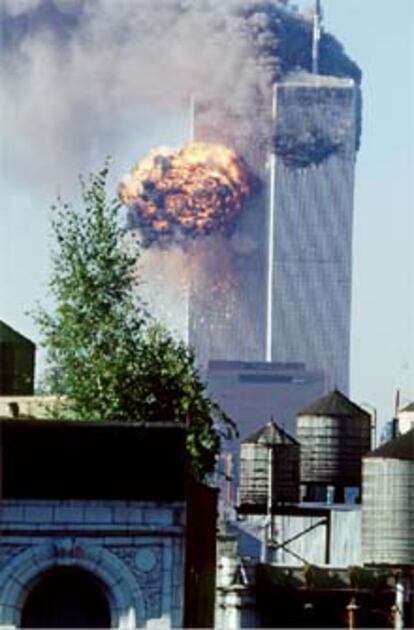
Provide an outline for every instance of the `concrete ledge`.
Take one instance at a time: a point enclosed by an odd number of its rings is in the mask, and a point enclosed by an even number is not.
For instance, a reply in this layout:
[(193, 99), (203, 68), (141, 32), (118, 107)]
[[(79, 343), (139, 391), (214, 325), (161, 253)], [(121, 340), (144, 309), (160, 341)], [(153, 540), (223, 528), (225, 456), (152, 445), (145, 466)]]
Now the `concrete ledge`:
[(143, 508), (134, 506), (115, 506), (113, 510), (114, 514), (114, 522), (117, 523), (143, 523)]
[(6, 522), (20, 521), (24, 520), (24, 509), (22, 505), (18, 506), (0, 506), (0, 524)]
[(82, 523), (84, 519), (84, 512), (87, 508), (83, 506), (60, 506), (54, 508), (54, 523)]
[(168, 537), (179, 538), (184, 535), (184, 528), (180, 526), (154, 524), (140, 525), (128, 524), (98, 523), (94, 522), (88, 523), (63, 523), (25, 524), (19, 523), (1, 524), (2, 544), (25, 544), (32, 543), (38, 538), (39, 540), (53, 536), (85, 536), (85, 538), (99, 538), (111, 536), (121, 538), (124, 536), (140, 539), (144, 537), (148, 540)]
[(172, 525), (174, 520), (174, 515), (172, 509), (160, 508), (149, 508), (146, 510), (144, 510), (144, 522), (149, 524)]
[(112, 507), (92, 507), (86, 506), (84, 513), (84, 522), (87, 523), (105, 523), (105, 524), (114, 522), (113, 521)]
[(38, 523), (53, 522), (53, 507), (50, 505), (45, 505), (43, 506), (28, 506), (24, 508), (24, 514), (23, 518), (24, 522), (29, 523)]
[(4, 525), (13, 524), (18, 529), (32, 525), (90, 523), (105, 524), (112, 523), (117, 526), (126, 525), (130, 527), (146, 525), (157, 525), (183, 527), (185, 523), (185, 510), (184, 503), (161, 504), (150, 502), (100, 501), (64, 501), (4, 500), (0, 509), (0, 524)]

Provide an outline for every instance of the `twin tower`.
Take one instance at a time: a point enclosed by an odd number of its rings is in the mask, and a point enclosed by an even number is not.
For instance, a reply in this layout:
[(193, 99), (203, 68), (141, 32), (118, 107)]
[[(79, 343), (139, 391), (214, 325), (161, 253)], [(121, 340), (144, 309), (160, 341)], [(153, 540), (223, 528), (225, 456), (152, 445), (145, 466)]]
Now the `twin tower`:
[[(221, 143), (234, 148), (245, 159), (255, 179), (251, 193), (234, 232), (228, 237), (212, 235), (190, 247), (188, 266), (194, 268), (179, 299), (179, 310), (176, 314), (176, 328), (193, 348), (201, 369), (206, 368), (210, 359), (255, 362), (302, 363), (309, 370), (323, 371), (326, 389), (335, 387), (346, 393), (349, 388), (349, 373), (354, 175), (359, 119), (359, 88), (352, 79), (304, 74), (275, 84), (271, 97), (260, 109), (249, 111), (239, 103), (212, 101), (196, 103), (194, 110), (194, 139)], [(165, 260), (166, 283), (178, 283), (178, 276)], [(170, 296), (177, 300), (174, 290)], [(163, 296), (168, 300), (168, 289)]]

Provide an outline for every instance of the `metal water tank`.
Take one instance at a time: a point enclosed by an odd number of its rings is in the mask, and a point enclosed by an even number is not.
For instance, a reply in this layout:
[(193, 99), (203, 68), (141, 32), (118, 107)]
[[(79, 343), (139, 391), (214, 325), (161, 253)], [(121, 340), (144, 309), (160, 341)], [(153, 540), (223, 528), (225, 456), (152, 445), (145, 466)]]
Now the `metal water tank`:
[(271, 501), (273, 506), (288, 503), (297, 503), (299, 499), (299, 466), (300, 448), (298, 442), (275, 423), (272, 421), (241, 442), (240, 453), (240, 469), (239, 502), (240, 509), (245, 512), (260, 512), (265, 510)]
[(301, 447), (301, 456), (300, 473), (301, 483), (313, 485), (332, 486), (340, 488), (360, 486), (361, 480), (362, 456), (370, 450), (371, 438), (371, 417), (365, 410), (358, 406), (336, 389), (297, 414), (297, 437)]
[(388, 442), (365, 456), (363, 460), (362, 528), (363, 560), (365, 564), (381, 564), (403, 566), (414, 566), (414, 428), (395, 440)]

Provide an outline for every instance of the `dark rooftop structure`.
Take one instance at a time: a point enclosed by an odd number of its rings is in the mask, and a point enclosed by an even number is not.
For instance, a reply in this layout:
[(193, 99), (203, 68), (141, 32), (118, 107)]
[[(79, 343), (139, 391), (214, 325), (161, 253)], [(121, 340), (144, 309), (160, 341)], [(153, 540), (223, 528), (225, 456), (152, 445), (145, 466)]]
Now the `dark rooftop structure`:
[(298, 445), (299, 443), (273, 420), (271, 421), (246, 438), (240, 443), (245, 444), (251, 444), (256, 443), (265, 445), (288, 444), (293, 444)]
[(184, 496), (186, 463), (186, 428), (178, 423), (153, 423), (149, 424), (26, 419), (0, 419), (1, 450), (0, 473), (2, 479), (1, 498), (8, 499), (26, 498), (43, 499), (95, 499), (152, 500), (165, 501), (182, 500)]
[(16, 331), (4, 322), (0, 320), (0, 395), (4, 396), (15, 395), (32, 395), (34, 388), (35, 348), (35, 344), (31, 341)]
[(400, 409), (400, 412), (414, 412), (414, 401), (405, 406), (404, 408)]
[(376, 449), (368, 453), (365, 457), (372, 457), (390, 459), (414, 460), (414, 429), (413, 429), (394, 440), (388, 442)]
[(309, 406), (302, 410), (296, 415), (301, 416), (306, 415), (315, 416), (344, 417), (359, 417), (363, 416), (370, 417), (369, 413), (354, 403), (338, 390), (336, 389), (319, 399)]

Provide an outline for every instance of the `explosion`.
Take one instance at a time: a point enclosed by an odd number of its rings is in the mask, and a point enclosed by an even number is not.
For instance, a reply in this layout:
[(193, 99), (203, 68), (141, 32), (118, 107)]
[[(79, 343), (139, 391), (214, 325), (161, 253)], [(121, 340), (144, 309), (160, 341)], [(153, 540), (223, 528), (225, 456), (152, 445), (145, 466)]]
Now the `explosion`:
[(120, 183), (118, 192), (122, 201), (130, 210), (130, 219), (134, 227), (138, 227), (143, 237), (143, 244), (148, 247), (153, 243), (167, 245), (216, 233), (231, 234), (246, 198), (250, 190), (249, 177), (246, 166), (241, 158), (231, 149), (218, 144), (193, 142), (185, 145), (178, 151), (165, 148), (153, 150)]

